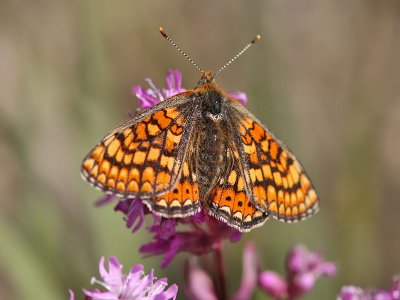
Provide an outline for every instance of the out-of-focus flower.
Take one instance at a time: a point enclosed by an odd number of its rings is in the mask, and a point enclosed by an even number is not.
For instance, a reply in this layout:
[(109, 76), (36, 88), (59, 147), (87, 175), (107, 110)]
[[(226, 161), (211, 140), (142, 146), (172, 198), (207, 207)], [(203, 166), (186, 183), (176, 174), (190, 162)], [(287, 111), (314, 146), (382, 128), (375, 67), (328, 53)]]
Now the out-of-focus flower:
[(214, 284), (209, 275), (205, 271), (198, 267), (196, 260), (192, 258), (186, 261), (184, 274), (185, 282), (185, 293), (188, 298), (192, 300), (217, 300), (216, 292)]
[[(166, 290), (168, 284), (166, 278), (162, 278), (157, 280), (153, 273), (153, 269), (147, 276), (143, 270), (143, 266), (139, 264), (132, 267), (128, 275), (122, 274), (122, 266), (116, 257), (109, 257), (109, 270), (107, 271), (105, 267), (105, 259), (102, 257), (99, 264), (99, 271), (102, 278), (102, 282), (92, 277), (91, 284), (97, 283), (106, 289), (103, 291), (98, 289), (90, 290), (84, 289), (85, 299), (94, 300), (162, 300), (175, 299), (178, 291), (177, 285), (173, 284)], [(70, 290), (70, 300), (74, 300), (74, 293)]]
[(324, 276), (330, 277), (334, 276), (336, 272), (336, 268), (334, 264), (323, 260), (322, 256), (318, 253), (312, 252), (307, 249), (303, 246), (297, 244), (288, 254), (286, 261), (286, 269), (287, 275), (285, 280), (278, 274), (272, 271), (261, 272), (259, 276), (259, 283), (265, 292), (275, 299), (282, 299), (287, 298), (291, 299), (296, 298), (310, 291), (319, 277)]
[(243, 255), (242, 268), (242, 278), (240, 287), (233, 297), (233, 300), (245, 300), (250, 299), (256, 288), (257, 287), (259, 271), (259, 259), (257, 254), (255, 248), (254, 244), (252, 242), (248, 242), (245, 247)]
[[(152, 213), (153, 224), (147, 227), (148, 231), (153, 234), (153, 241), (141, 246), (139, 250), (142, 253), (149, 256), (154, 255), (165, 255), (162, 264), (163, 268), (167, 267), (176, 254), (180, 252), (186, 252), (197, 255), (203, 255), (215, 250), (225, 238), (233, 242), (239, 241), (243, 234), (237, 230), (210, 216), (205, 211), (201, 211), (192, 217), (182, 218), (162, 218)], [(152, 214), (140, 198), (125, 198), (118, 201), (114, 209), (123, 213), (126, 222), (126, 226), (134, 232), (140, 229), (144, 222), (145, 214)], [(117, 198), (108, 196), (98, 201), (96, 205), (103, 205), (115, 200)], [(186, 225), (187, 230), (183, 231), (176, 231), (177, 225)]]
[(283, 299), (287, 298), (288, 287), (286, 281), (280, 275), (275, 272), (271, 271), (264, 271), (260, 273), (259, 278), (259, 284), (262, 289), (273, 298), (276, 299)]
[(167, 88), (163, 90), (163, 94), (165, 98), (166, 99), (173, 96), (185, 91), (186, 91), (186, 89), (182, 87), (182, 75), (180, 71), (178, 70), (171, 70), (171, 69), (167, 71), (167, 75), (166, 82)]
[(141, 86), (137, 85), (132, 88), (132, 94), (136, 96), (138, 99), (140, 106), (145, 109), (150, 108), (155, 105), (166, 99), (182, 92), (186, 91), (186, 89), (182, 88), (182, 73), (178, 70), (168, 70), (167, 74), (166, 83), (166, 88), (162, 89), (162, 92), (155, 86), (150, 78), (146, 78), (147, 83), (149, 84), (150, 88), (145, 88)]
[(286, 265), (288, 285), (288, 294), (293, 297), (296, 297), (307, 292), (314, 286), (316, 279), (322, 276), (333, 277), (336, 273), (336, 266), (331, 262), (326, 262), (319, 253), (311, 252), (302, 245), (298, 245), (291, 250), (287, 258)]
[(394, 275), (392, 287), (388, 290), (376, 289), (367, 289), (365, 290), (360, 287), (356, 286), (346, 286), (342, 287), (341, 291), (336, 300), (400, 300), (400, 274), (395, 276)]
[(239, 91), (232, 91), (228, 93), (231, 97), (236, 99), (244, 105), (247, 105), (248, 99), (246, 93)]
[[(135, 85), (132, 89), (132, 94), (138, 98), (139, 103), (142, 108), (147, 109), (165, 100), (182, 92), (186, 91), (186, 89), (182, 87), (182, 73), (178, 70), (173, 70), (171, 69), (167, 71), (166, 84), (166, 88), (163, 88), (161, 91), (155, 86), (150, 78), (145, 78), (150, 88), (146, 88), (139, 85)], [(228, 93), (231, 97), (236, 99), (244, 105), (246, 105), (248, 101), (247, 95), (243, 92), (239, 91), (232, 91)]]

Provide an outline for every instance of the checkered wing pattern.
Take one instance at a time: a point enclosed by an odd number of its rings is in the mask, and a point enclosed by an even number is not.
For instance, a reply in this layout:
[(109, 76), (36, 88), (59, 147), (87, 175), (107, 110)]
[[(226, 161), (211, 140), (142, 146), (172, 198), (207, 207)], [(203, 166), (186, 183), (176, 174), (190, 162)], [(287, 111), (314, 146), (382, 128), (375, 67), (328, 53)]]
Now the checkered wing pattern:
[(224, 167), (223, 167), (210, 196), (208, 204), (210, 214), (242, 232), (249, 231), (254, 228), (262, 225), (268, 218), (268, 213), (256, 207), (250, 200), (245, 188), (245, 171), (242, 166), (238, 149), (233, 140), (233, 136), (230, 131), (226, 140), (227, 144), (225, 148), (224, 154), (226, 158)]
[(266, 128), (245, 108), (239, 104), (232, 101), (230, 108), (231, 123), (236, 127), (234, 131), (236, 141), (240, 155), (239, 155), (244, 171), (244, 177), (245, 187), (251, 201), (257, 208), (270, 214), (277, 219), (287, 222), (298, 221), (312, 214), (318, 210), (318, 201), (316, 193), (309, 178), (301, 165), (294, 155)]
[[(89, 182), (103, 191), (125, 197), (140, 197), (145, 200), (150, 199), (166, 194), (183, 178), (179, 184), (189, 183), (195, 191), (193, 180), (188, 176), (181, 176), (190, 136), (194, 124), (193, 113), (197, 107), (190, 100), (190, 92), (185, 92), (169, 99), (140, 114), (136, 117), (124, 123), (104, 138), (85, 158), (82, 165), (82, 175)], [(169, 198), (164, 201), (170, 201), (174, 205), (174, 198)], [(168, 206), (164, 206), (165, 214), (168, 214)]]

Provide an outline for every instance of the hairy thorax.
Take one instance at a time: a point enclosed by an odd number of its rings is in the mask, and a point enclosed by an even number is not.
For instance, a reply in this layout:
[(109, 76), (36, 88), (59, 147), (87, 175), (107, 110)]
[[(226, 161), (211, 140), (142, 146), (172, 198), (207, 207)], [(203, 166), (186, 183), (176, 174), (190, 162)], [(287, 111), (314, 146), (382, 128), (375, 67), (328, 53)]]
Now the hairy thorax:
[(202, 116), (199, 120), (202, 120), (194, 126), (199, 126), (198, 130), (193, 130), (199, 134), (196, 138), (196, 172), (198, 180), (201, 184), (200, 187), (200, 196), (203, 200), (208, 197), (210, 192), (218, 179), (223, 170), (226, 158), (226, 125), (227, 127), (226, 113), (224, 106), (227, 100), (226, 97), (217, 90), (212, 87), (199, 93), (197, 101), (200, 101)]

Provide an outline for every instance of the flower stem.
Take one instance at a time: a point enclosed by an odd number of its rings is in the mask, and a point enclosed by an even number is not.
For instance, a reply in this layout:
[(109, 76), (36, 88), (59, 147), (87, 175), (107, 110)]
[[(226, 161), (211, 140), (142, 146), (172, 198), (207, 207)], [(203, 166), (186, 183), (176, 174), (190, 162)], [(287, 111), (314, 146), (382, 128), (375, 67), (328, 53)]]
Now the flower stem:
[(222, 242), (220, 241), (217, 246), (215, 250), (215, 256), (217, 271), (216, 288), (217, 286), (218, 299), (221, 300), (226, 300), (227, 298), (226, 281), (225, 268), (223, 259), (222, 248)]

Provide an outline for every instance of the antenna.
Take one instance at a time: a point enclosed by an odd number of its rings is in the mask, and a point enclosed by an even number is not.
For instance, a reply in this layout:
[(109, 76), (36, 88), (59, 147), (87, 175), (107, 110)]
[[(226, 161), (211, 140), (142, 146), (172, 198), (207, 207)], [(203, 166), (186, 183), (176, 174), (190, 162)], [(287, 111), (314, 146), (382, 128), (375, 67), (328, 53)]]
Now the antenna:
[(187, 54), (177, 46), (177, 44), (168, 36), (163, 27), (160, 27), (159, 30), (163, 37), (167, 39), (184, 57), (199, 71), (202, 73), (204, 72)]
[(231, 59), (218, 70), (213, 77), (214, 78), (222, 71), (228, 66), (232, 63), (240, 56), (249, 48), (253, 45), (259, 40), (261, 39), (261, 35), (258, 34), (255, 38), (252, 39), (250, 43), (249, 43), (239, 52)]

